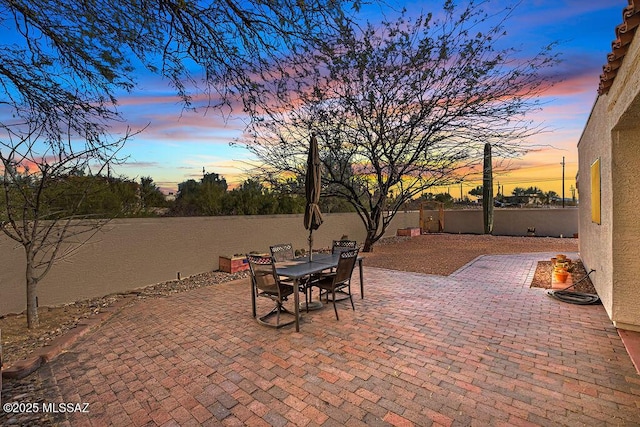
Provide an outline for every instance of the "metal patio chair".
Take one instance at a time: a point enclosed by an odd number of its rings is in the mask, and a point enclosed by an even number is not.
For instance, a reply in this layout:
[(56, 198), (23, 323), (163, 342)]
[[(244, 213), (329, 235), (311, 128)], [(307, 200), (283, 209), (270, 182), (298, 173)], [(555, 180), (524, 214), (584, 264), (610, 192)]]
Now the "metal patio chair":
[[(275, 260), (277, 262), (282, 262), (292, 260), (295, 258), (295, 252), (291, 243), (287, 243), (283, 244), (278, 244), (270, 246), (270, 251), (271, 255)], [(306, 311), (309, 312), (309, 302), (311, 298), (308, 285), (309, 278), (305, 279), (307, 280), (302, 280), (299, 284), (299, 291), (304, 292), (305, 298), (305, 303)], [(282, 278), (280, 280), (291, 285), (293, 281)]]
[(334, 240), (332, 244), (332, 253), (336, 253), (345, 251), (357, 248), (357, 241), (351, 240)]
[(359, 249), (354, 249), (346, 251), (341, 251), (338, 263), (335, 273), (324, 275), (321, 279), (311, 282), (311, 285), (319, 288), (322, 296), (323, 290), (326, 294), (328, 304), (329, 300), (329, 293), (331, 293), (333, 305), (337, 321), (339, 318), (336, 303), (336, 292), (344, 293), (350, 301), (354, 311), (355, 309), (351, 292), (350, 283), (352, 275), (358, 255)]
[(276, 262), (280, 262), (294, 259), (295, 255), (293, 247), (291, 243), (284, 244), (278, 244), (270, 246), (270, 252), (272, 257), (274, 258)]
[[(280, 328), (291, 324), (295, 322), (295, 315), (285, 308), (283, 304), (294, 291), (293, 285), (282, 282), (276, 272), (275, 265), (275, 260), (271, 257), (247, 255), (247, 259), (249, 264), (253, 289), (252, 293), (253, 315), (259, 323), (271, 327)], [(265, 297), (270, 299), (275, 302), (274, 308), (267, 314), (260, 316), (257, 315), (256, 301), (258, 297)], [(280, 313), (285, 313), (293, 315), (294, 319), (285, 323), (280, 323)], [(276, 324), (267, 321), (272, 315), (276, 315)]]
[[(342, 240), (333, 240), (332, 245), (332, 254), (340, 253), (358, 248), (357, 241), (353, 240)], [(341, 301), (350, 297), (345, 294), (336, 300)], [(335, 267), (328, 273), (331, 275), (335, 273)], [(321, 292), (320, 298), (322, 298), (323, 292), (321, 289)], [(342, 292), (338, 291), (338, 293), (343, 294)]]

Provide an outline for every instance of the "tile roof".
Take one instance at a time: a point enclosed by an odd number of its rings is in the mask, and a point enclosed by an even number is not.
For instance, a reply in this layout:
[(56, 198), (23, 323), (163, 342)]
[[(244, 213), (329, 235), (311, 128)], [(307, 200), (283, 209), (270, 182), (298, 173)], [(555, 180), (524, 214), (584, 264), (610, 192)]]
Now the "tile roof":
[(640, 0), (628, 0), (628, 5), (623, 10), (623, 22), (615, 28), (616, 39), (612, 41), (612, 52), (607, 55), (607, 62), (603, 67), (603, 73), (600, 77), (600, 82), (598, 92), (600, 95), (607, 94), (617, 74), (617, 72), (628, 50), (630, 44), (634, 37), (635, 32), (640, 23)]

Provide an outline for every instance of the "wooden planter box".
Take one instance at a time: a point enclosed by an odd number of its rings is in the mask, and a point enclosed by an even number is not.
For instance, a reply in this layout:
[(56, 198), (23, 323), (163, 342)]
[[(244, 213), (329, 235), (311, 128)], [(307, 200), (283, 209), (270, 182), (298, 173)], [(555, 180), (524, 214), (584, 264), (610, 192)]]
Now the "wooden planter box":
[(397, 236), (409, 236), (411, 237), (418, 236), (422, 233), (420, 233), (420, 228), (404, 228), (402, 229), (397, 229)]
[(237, 257), (219, 256), (219, 270), (229, 273), (234, 273), (250, 269), (246, 257)]

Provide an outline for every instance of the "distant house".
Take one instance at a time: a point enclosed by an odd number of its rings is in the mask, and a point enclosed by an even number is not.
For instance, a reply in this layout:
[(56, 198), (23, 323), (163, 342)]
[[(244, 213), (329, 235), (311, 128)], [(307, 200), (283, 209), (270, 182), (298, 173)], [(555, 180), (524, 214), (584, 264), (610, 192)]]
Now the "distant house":
[(616, 38), (603, 68), (597, 98), (578, 145), (579, 163), (578, 190), (580, 194), (579, 225), (580, 254), (587, 271), (594, 269), (591, 278), (609, 316), (617, 328), (640, 332), (640, 117), (640, 33), (637, 29), (640, 22), (640, 0), (629, 0), (623, 12), (623, 22), (615, 28)]
[(502, 201), (508, 205), (526, 206), (539, 205), (544, 203), (543, 199), (540, 195), (534, 194), (524, 194), (526, 195), (509, 196), (505, 196)]
[[(544, 200), (541, 196), (537, 195), (520, 195), (518, 196), (506, 196), (498, 198), (494, 198), (494, 207), (530, 207), (544, 204)], [(477, 203), (482, 204), (482, 198), (479, 198)]]

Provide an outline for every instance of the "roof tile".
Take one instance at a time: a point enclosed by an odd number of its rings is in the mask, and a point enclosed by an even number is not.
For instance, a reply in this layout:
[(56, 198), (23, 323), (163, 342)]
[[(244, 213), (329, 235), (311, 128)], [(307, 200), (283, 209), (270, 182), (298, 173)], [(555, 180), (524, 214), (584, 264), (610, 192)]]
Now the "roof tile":
[(616, 27), (615, 31), (616, 35), (616, 39), (612, 41), (612, 52), (607, 55), (607, 62), (603, 67), (603, 72), (600, 76), (600, 82), (598, 92), (600, 95), (608, 93), (613, 82), (628, 50), (629, 45), (634, 37), (636, 29), (640, 26), (640, 0), (628, 0), (628, 5), (622, 10), (623, 22)]

